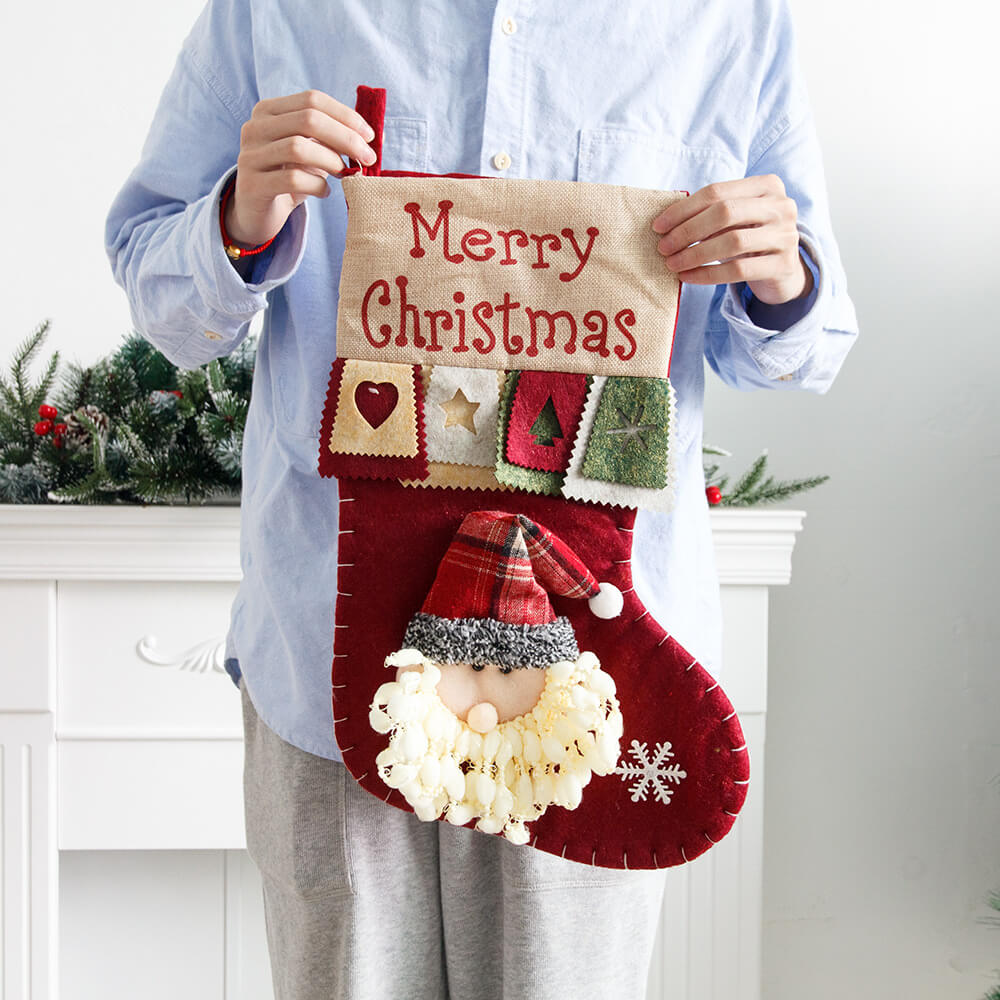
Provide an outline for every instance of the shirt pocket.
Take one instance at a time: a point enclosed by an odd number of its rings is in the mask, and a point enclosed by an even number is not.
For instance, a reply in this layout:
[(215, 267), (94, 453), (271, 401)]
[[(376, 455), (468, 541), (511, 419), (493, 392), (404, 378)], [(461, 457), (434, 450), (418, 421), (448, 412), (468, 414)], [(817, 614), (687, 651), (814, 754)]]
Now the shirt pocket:
[(383, 130), (383, 155), (382, 170), (400, 170), (414, 172), (426, 172), (428, 156), (428, 124), (426, 119), (412, 117), (388, 116), (384, 119)]
[[(310, 441), (317, 439), (331, 365), (334, 359), (331, 347), (332, 316), (327, 322), (297, 323), (294, 330), (287, 328), (282, 332), (280, 347), (276, 345), (269, 359), (275, 373), (276, 393), (284, 419), (284, 434)], [(428, 158), (428, 123), (426, 119), (401, 116), (386, 116), (383, 128), (383, 169), (425, 172)], [(314, 272), (316, 281), (328, 281), (334, 256), (342, 253), (346, 215), (333, 213), (310, 231), (311, 248), (301, 270), (302, 276)], [(298, 303), (288, 302), (288, 315), (320, 317), (330, 310), (331, 302), (328, 296), (314, 296), (307, 287), (305, 294), (309, 301), (304, 311)], [(316, 208), (317, 212), (344, 213), (343, 199), (338, 195)]]
[(614, 126), (606, 126), (580, 130), (578, 153), (578, 180), (656, 189), (692, 192), (709, 183), (742, 177), (746, 168), (722, 148), (691, 146), (666, 133), (654, 133)]

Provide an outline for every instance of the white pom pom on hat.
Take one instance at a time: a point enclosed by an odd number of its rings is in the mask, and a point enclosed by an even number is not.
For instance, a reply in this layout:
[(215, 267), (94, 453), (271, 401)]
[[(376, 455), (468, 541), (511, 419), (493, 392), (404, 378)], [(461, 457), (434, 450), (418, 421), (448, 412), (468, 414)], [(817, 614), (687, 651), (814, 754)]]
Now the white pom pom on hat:
[(610, 582), (600, 582), (599, 587), (599, 592), (588, 600), (588, 606), (592, 614), (601, 619), (608, 620), (613, 619), (621, 615), (624, 605), (624, 597), (620, 589)]

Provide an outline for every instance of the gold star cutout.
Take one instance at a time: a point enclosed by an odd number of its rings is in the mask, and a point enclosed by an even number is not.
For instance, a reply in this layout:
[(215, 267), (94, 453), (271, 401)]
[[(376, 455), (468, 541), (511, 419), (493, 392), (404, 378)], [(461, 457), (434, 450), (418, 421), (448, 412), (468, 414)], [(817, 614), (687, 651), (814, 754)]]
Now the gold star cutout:
[(476, 434), (474, 419), (475, 414), (481, 404), (467, 399), (460, 387), (450, 401), (438, 404), (445, 412), (445, 429), (455, 426), (460, 426), (472, 433)]

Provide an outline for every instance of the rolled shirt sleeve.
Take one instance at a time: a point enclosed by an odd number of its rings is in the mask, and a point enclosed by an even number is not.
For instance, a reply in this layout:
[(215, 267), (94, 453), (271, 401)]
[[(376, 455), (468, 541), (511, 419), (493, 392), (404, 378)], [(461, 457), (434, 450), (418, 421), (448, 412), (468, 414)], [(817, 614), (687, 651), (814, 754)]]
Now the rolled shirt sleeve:
[[(235, 24), (230, 2), (208, 4), (187, 39), (161, 98), (139, 162), (112, 204), (106, 224), (105, 245), (116, 281), (126, 290), (135, 329), (178, 366), (192, 368), (229, 353), (247, 336), (253, 317), (267, 305), (267, 293), (293, 276), (304, 254), (309, 214), (305, 202), (293, 210), (273, 245), (262, 274), (252, 273), (246, 282), (225, 254), (219, 220), (220, 196), (235, 167), (242, 125), (249, 117), (257, 98), (247, 24)], [(228, 57), (225, 87), (207, 66), (216, 65)], [(202, 51), (213, 51), (214, 63), (202, 62)]]
[(830, 387), (859, 331), (831, 221), (821, 151), (798, 66), (790, 17), (785, 4), (778, 4), (771, 38), (772, 63), (761, 90), (758, 134), (750, 153), (746, 176), (773, 174), (781, 178), (787, 194), (797, 203), (800, 250), (814, 277), (814, 292), (805, 299), (771, 307), (752, 301), (744, 282), (717, 288), (706, 331), (705, 356), (713, 370), (727, 383), (739, 389), (803, 389), (823, 393)]

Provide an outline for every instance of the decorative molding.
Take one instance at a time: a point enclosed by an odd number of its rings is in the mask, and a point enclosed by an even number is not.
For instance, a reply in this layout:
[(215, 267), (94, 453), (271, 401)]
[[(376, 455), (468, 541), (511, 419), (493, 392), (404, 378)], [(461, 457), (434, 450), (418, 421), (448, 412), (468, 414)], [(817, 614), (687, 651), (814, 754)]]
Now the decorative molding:
[[(175, 507), (0, 505), (0, 579), (238, 581), (241, 577), (239, 554), (239, 507)], [(758, 509), (712, 510), (711, 521), (720, 584), (734, 585), (784, 585), (790, 581), (792, 550), (806, 514), (801, 511)]]
[(0, 922), (0, 996), (23, 1000), (55, 1000), (58, 977), (58, 867), (55, 746), (53, 730), (54, 718), (51, 712), (0, 713), (0, 885), (3, 891), (2, 907), (7, 919)]
[(158, 667), (174, 667), (180, 670), (199, 673), (214, 672), (225, 673), (224, 662), (225, 638), (214, 638), (204, 641), (174, 657), (165, 657), (157, 652), (158, 640), (153, 634), (140, 638), (135, 647), (137, 656), (146, 663)]
[(711, 511), (711, 521), (719, 582), (724, 585), (787, 585), (791, 578), (791, 557), (797, 534), (802, 530), (805, 512), (793, 510), (735, 509)]
[(239, 507), (176, 507), (0, 505), (0, 579), (238, 581), (241, 577), (239, 557)]

